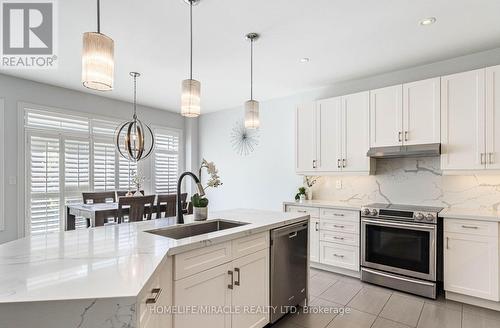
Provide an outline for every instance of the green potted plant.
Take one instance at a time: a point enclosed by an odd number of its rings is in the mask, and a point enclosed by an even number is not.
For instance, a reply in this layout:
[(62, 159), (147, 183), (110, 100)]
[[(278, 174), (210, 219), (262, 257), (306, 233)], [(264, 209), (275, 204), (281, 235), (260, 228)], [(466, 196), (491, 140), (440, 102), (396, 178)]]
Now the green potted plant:
[(303, 201), (306, 199), (306, 188), (304, 187), (299, 187), (298, 190), (298, 192), (295, 197), (295, 200), (298, 201), (302, 202)]
[[(199, 175), (200, 181), (202, 176), (202, 170), (205, 169), (210, 176), (206, 184), (203, 188), (205, 190), (209, 188), (216, 188), (222, 185), (222, 183), (218, 174), (218, 170), (213, 162), (209, 162), (203, 158), (199, 171)], [(197, 193), (191, 197), (191, 201), (193, 206), (193, 213), (195, 221), (202, 221), (207, 219), (208, 215), (208, 207), (209, 201), (206, 197), (202, 197)]]

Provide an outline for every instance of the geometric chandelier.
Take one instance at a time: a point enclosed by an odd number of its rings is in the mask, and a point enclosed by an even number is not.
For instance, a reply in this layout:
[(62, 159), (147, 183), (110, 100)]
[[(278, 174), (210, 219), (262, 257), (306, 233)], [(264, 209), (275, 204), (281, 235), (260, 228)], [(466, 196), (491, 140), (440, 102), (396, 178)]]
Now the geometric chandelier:
[(130, 74), (134, 80), (134, 104), (133, 119), (122, 124), (117, 128), (115, 137), (116, 147), (120, 155), (130, 161), (137, 162), (148, 157), (153, 151), (155, 142), (153, 133), (150, 127), (140, 121), (137, 117), (137, 100), (136, 102), (137, 79), (140, 75), (140, 73), (134, 72), (130, 72)]

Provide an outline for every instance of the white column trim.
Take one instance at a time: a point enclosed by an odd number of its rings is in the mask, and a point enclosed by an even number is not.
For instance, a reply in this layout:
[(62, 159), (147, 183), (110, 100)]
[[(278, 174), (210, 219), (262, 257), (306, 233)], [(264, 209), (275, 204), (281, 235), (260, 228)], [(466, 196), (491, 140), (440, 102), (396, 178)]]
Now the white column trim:
[(0, 231), (5, 231), (5, 112), (4, 99), (0, 97)]

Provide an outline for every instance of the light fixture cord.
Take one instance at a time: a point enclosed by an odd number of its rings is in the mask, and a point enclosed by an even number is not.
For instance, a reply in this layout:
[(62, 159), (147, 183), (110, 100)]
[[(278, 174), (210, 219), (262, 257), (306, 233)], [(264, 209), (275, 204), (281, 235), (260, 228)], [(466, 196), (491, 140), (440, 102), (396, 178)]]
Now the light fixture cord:
[(192, 75), (193, 67), (193, 19), (192, 15), (193, 7), (193, 0), (190, 0), (190, 78), (192, 81), (193, 77), (193, 73)]
[(97, 0), (97, 32), (100, 33), (100, 0)]
[(138, 75), (134, 74), (134, 112), (133, 119), (135, 120), (137, 119), (136, 110), (136, 97), (137, 81), (137, 76)]
[(251, 84), (250, 88), (251, 94), (251, 100), (253, 100), (253, 44), (254, 40), (255, 39), (251, 38), (251, 59), (250, 57), (251, 61), (250, 66), (251, 70), (250, 74), (251, 76)]

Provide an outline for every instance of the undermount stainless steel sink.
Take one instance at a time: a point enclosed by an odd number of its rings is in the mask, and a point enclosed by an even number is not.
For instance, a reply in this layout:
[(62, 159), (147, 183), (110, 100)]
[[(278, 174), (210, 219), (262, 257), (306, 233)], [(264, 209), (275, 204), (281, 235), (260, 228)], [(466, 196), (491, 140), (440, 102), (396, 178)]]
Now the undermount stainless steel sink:
[(197, 223), (186, 224), (170, 227), (146, 231), (146, 232), (174, 239), (181, 239), (213, 232), (234, 228), (248, 224), (249, 223), (243, 222), (237, 222), (225, 220), (217, 219), (219, 220), (213, 220)]

